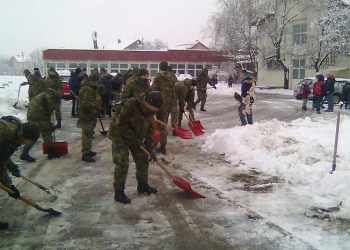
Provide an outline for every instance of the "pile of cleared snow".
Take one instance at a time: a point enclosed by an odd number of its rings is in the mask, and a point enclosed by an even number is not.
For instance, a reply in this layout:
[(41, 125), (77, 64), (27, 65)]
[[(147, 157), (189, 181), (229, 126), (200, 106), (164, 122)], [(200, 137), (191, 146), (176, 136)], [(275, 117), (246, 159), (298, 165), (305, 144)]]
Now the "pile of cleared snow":
[(20, 109), (16, 109), (12, 106), (16, 103), (19, 91), (20, 84), (27, 81), (24, 76), (0, 76), (0, 117), (7, 115), (15, 116), (23, 121), (26, 121), (26, 109), (23, 107), (28, 104), (29, 100), (28, 99), (28, 85), (20, 87), (20, 92), (18, 104), (15, 106)]
[[(262, 123), (258, 123), (243, 127), (236, 127), (228, 129), (218, 129), (206, 139), (206, 141), (202, 148), (205, 152), (213, 152), (219, 154), (224, 154), (228, 161), (242, 169), (253, 169), (281, 177), (293, 187), (304, 188), (308, 193), (320, 196), (329, 195), (337, 197), (342, 200), (350, 201), (350, 149), (349, 145), (350, 137), (348, 130), (350, 126), (350, 119), (346, 116), (341, 116), (340, 130), (338, 146), (337, 170), (332, 174), (330, 174), (332, 166), (336, 118), (329, 120), (305, 118), (296, 120), (290, 123), (281, 122), (276, 119)], [(349, 202), (343, 202), (349, 212), (350, 208)]]

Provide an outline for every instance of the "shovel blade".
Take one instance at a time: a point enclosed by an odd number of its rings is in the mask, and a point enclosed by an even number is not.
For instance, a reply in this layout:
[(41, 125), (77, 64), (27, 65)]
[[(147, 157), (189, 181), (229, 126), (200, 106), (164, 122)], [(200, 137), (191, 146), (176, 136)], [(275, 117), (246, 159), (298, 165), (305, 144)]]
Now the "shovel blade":
[(204, 134), (204, 133), (200, 128), (196, 126), (191, 122), (189, 122), (188, 125), (193, 133), (197, 136), (200, 136)]
[(179, 126), (175, 126), (174, 128), (177, 136), (178, 136), (183, 139), (193, 139), (192, 134), (190, 130), (183, 129), (178, 127)]
[(99, 131), (102, 135), (106, 136), (108, 132), (109, 131)]
[(153, 143), (155, 148), (157, 146), (160, 140), (160, 133), (158, 129), (157, 129), (155, 130), (154, 131), (154, 137), (153, 138), (154, 142)]
[(199, 120), (196, 120), (192, 121), (193, 125), (201, 129), (201, 130), (205, 130), (200, 121)]
[(188, 182), (181, 178), (177, 176), (173, 176), (173, 183), (188, 193), (197, 198), (206, 198), (206, 197), (198, 193), (193, 190), (192, 190), (191, 186)]

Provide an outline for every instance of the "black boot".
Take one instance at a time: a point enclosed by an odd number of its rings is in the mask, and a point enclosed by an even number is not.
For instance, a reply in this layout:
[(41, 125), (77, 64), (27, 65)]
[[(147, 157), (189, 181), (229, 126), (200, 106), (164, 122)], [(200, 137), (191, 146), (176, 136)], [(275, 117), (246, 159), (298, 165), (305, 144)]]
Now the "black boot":
[(131, 203), (131, 200), (125, 195), (124, 190), (117, 190), (115, 191), (115, 195), (114, 197), (115, 201), (119, 202), (120, 203), (127, 204)]
[(55, 126), (56, 129), (61, 128), (61, 121), (58, 121), (56, 125)]
[(85, 155), (87, 155), (92, 157), (97, 155), (97, 153), (93, 151), (89, 151), (91, 152)]
[(0, 222), (0, 230), (3, 230), (8, 228), (9, 224), (8, 222)]
[(34, 162), (36, 161), (35, 158), (31, 157), (29, 154), (29, 149), (25, 146), (23, 149), (23, 150), (20, 156), (20, 159), (28, 162)]
[(172, 132), (172, 136), (176, 136), (176, 131), (174, 129)]
[(53, 147), (47, 149), (48, 151), (48, 159), (51, 160), (55, 158), (60, 158), (61, 156), (61, 155), (55, 152)]
[(163, 154), (166, 154), (166, 149), (165, 145), (161, 145), (156, 151), (157, 152), (159, 152)]
[(201, 108), (200, 111), (208, 111), (203, 108)]
[(177, 125), (179, 127), (181, 127), (181, 122), (178, 122)]
[(82, 157), (82, 161), (91, 162), (95, 162), (95, 160), (96, 159), (92, 158), (92, 156), (87, 154), (83, 154)]
[(159, 191), (155, 188), (154, 188), (147, 184), (143, 183), (139, 183), (137, 187), (137, 192), (140, 193), (153, 194), (158, 192)]

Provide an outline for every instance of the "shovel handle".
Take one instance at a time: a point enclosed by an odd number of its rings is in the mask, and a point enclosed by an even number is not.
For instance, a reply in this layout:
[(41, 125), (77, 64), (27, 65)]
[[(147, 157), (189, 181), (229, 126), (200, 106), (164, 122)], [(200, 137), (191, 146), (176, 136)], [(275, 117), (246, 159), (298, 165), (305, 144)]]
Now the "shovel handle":
[(174, 128), (159, 120), (155, 117), (154, 119), (156, 119), (154, 120), (161, 124), (175, 131), (175, 129)]
[(43, 190), (49, 194), (50, 194), (50, 192), (47, 188), (40, 184), (34, 181), (33, 181), (22, 175), (20, 175), (21, 177), (22, 178), (27, 181), (38, 187)]
[[(163, 166), (157, 161), (155, 162), (169, 175), (172, 179), (174, 178), (172, 174)], [(152, 156), (151, 155), (142, 145), (141, 148), (148, 156)]]
[[(36, 207), (36, 204), (33, 202), (29, 200), (21, 195), (19, 196), (21, 197), (17, 198), (23, 201), (31, 206)], [(7, 192), (7, 193), (11, 194), (15, 194), (15, 192), (9, 188), (4, 185), (0, 183), (0, 188)]]
[(74, 94), (74, 92), (70, 90), (71, 94), (76, 98), (79, 100), (79, 97), (78, 96)]
[(192, 126), (193, 124), (191, 120), (186, 114), (184, 111), (185, 118), (186, 117), (188, 119), (191, 124)]

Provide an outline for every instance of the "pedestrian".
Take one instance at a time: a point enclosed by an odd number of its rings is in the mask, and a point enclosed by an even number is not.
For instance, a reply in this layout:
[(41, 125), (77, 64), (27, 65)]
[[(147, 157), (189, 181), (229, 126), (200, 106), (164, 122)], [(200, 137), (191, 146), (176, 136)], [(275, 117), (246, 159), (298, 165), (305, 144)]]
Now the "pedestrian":
[(213, 74), (212, 79), (211, 77), (211, 82), (214, 87), (218, 82), (218, 79), (216, 74)]
[[(20, 194), (17, 188), (13, 185), (12, 180), (8, 174), (8, 171), (12, 173), (13, 176), (20, 178), (21, 176), (20, 170), (18, 166), (11, 160), (11, 157), (18, 147), (22, 144), (30, 146), (36, 142), (40, 135), (40, 129), (39, 125), (33, 122), (29, 122), (23, 123), (17, 118), (12, 116), (5, 116), (0, 118), (0, 180), (1, 184), (11, 189), (15, 194), (9, 194), (9, 196), (16, 199), (20, 197)], [(6, 222), (0, 222), (0, 229), (7, 229), (9, 224)]]
[(303, 82), (302, 87), (302, 111), (304, 111), (308, 110), (307, 107), (307, 105), (308, 97), (311, 91), (309, 85), (308, 86), (307, 82)]
[[(159, 91), (164, 97), (164, 103), (157, 113), (157, 119), (166, 124), (168, 124), (168, 120), (170, 112), (171, 112), (174, 93), (175, 80), (172, 73), (168, 71), (168, 62), (162, 60), (159, 65), (160, 72), (156, 75), (153, 82), (151, 86), (151, 91)], [(163, 126), (159, 126), (160, 138), (160, 146), (156, 151), (166, 155), (167, 135), (167, 127), (162, 125)]]
[(233, 82), (233, 76), (230, 74), (228, 78), (228, 87), (231, 88), (232, 88)]
[(343, 105), (345, 105), (345, 109), (348, 109), (349, 100), (350, 96), (349, 93), (350, 95), (350, 83), (346, 82), (343, 87), (342, 90), (342, 102), (344, 102), (340, 105), (340, 109), (342, 109)]
[(154, 122), (154, 118), (155, 112), (164, 104), (164, 97), (159, 91), (152, 91), (142, 98), (131, 98), (126, 100), (119, 105), (113, 117), (109, 128), (108, 137), (112, 142), (112, 149), (113, 161), (115, 165), (114, 174), (114, 179), (115, 201), (125, 204), (132, 202), (124, 193), (126, 180), (129, 166), (129, 150), (136, 165), (136, 178), (138, 183), (137, 190), (138, 193), (144, 193), (148, 194), (157, 193), (157, 189), (152, 187), (148, 183), (148, 170), (149, 162), (147, 154), (142, 151), (141, 146), (144, 146), (151, 155), (151, 160), (157, 161), (153, 148)]
[(110, 82), (111, 83), (112, 93), (112, 101), (117, 102), (119, 101), (119, 97), (120, 97), (123, 86), (123, 78), (122, 74), (118, 73), (117, 74), (117, 75), (112, 78)]
[(333, 112), (334, 103), (333, 100), (334, 88), (335, 80), (334, 76), (330, 73), (327, 73), (327, 78), (325, 82), (327, 86), (327, 92), (326, 97), (328, 104), (327, 110), (324, 111), (326, 112)]
[[(31, 122), (35, 122), (39, 124), (42, 136), (47, 147), (48, 153), (48, 160), (61, 157), (62, 156), (54, 151), (54, 143), (52, 133), (55, 128), (51, 121), (51, 117), (60, 104), (60, 94), (53, 89), (49, 88), (42, 93), (33, 98), (31, 103), (29, 105), (27, 112), (27, 120)], [(29, 146), (25, 146), (27, 152), (28, 154), (33, 145)]]
[(245, 69), (240, 72), (241, 82), (240, 80), (241, 86), (241, 90), (242, 102), (239, 107), (238, 110), (239, 117), (241, 122), (241, 126), (244, 126), (248, 124), (252, 125), (253, 123), (252, 105), (255, 100), (255, 82), (254, 78), (250, 77)]
[(195, 120), (194, 115), (193, 108), (195, 92), (196, 82), (194, 79), (187, 81), (186, 80), (188, 79), (185, 79), (184, 83), (187, 88), (188, 88), (187, 93), (184, 100), (185, 102), (185, 107), (186, 108), (181, 108), (180, 103), (179, 101), (179, 110), (177, 126), (181, 127), (182, 117), (183, 119), (183, 114), (185, 111), (185, 109), (189, 112), (189, 115), (190, 119)]
[(194, 109), (196, 109), (196, 105), (200, 102), (201, 104), (200, 111), (208, 111), (204, 109), (207, 97), (207, 84), (209, 84), (214, 88), (216, 89), (216, 86), (212, 84), (208, 76), (208, 69), (203, 69), (201, 73), (197, 77), (196, 79), (197, 83), (197, 99), (194, 104)]
[(74, 96), (73, 101), (72, 99), (72, 104), (71, 117), (76, 118), (77, 116), (77, 107), (76, 103), (78, 102), (78, 98), (77, 97), (79, 94), (80, 86), (81, 82), (83, 79), (83, 75), (80, 68), (76, 68), (74, 72), (72, 72), (69, 81), (69, 87), (71, 92), (73, 92)]
[(102, 117), (105, 117), (103, 116), (108, 115), (109, 118), (111, 118), (111, 106), (110, 104), (112, 88), (110, 82), (113, 77), (112, 75), (108, 74), (106, 69), (102, 68), (100, 70), (100, 84), (103, 84), (105, 87), (104, 91), (102, 95), (102, 106), (103, 110), (102, 113)]
[(100, 113), (101, 105), (101, 101), (99, 104), (96, 90), (98, 82), (100, 79), (98, 73), (93, 73), (89, 75), (87, 80), (82, 81), (81, 86), (79, 93), (79, 110), (78, 114), (79, 120), (79, 124), (82, 130), (82, 161), (91, 162), (95, 162), (94, 156), (95, 156), (97, 152), (91, 151), (93, 136), (94, 129), (96, 125), (97, 121), (97, 117)]
[(55, 90), (58, 94), (59, 98), (59, 102), (56, 108), (55, 112), (57, 123), (55, 126), (56, 129), (61, 127), (62, 116), (61, 111), (61, 93), (63, 86), (63, 84), (58, 74), (55, 69), (56, 68), (50, 67), (49, 70), (49, 75), (46, 79), (46, 89), (50, 88), (51, 89)]
[[(322, 100), (324, 96), (325, 91), (324, 90), (325, 88), (323, 86), (325, 85), (324, 80), (324, 76), (320, 74), (316, 76), (317, 80), (318, 81), (314, 84), (313, 91), (313, 97), (315, 102), (316, 114), (321, 114), (320, 109), (321, 109), (322, 101)], [(323, 90), (321, 89), (323, 88)]]
[(128, 82), (123, 88), (123, 89), (120, 96), (120, 101), (124, 101), (130, 98), (134, 98), (134, 97), (138, 98), (143, 96), (149, 93), (150, 92), (149, 73), (147, 69), (140, 69), (138, 72), (138, 77), (134, 77), (134, 79), (129, 81)]
[(30, 102), (33, 96), (32, 93), (32, 86), (34, 75), (27, 69), (26, 68), (23, 72), (27, 80), (29, 86), (28, 90), (28, 94), (29, 102)]
[(34, 73), (31, 78), (29, 86), (29, 100), (30, 102), (33, 98), (34, 97), (41, 93), (45, 91), (45, 80), (43, 79), (39, 69), (38, 68), (34, 68)]

